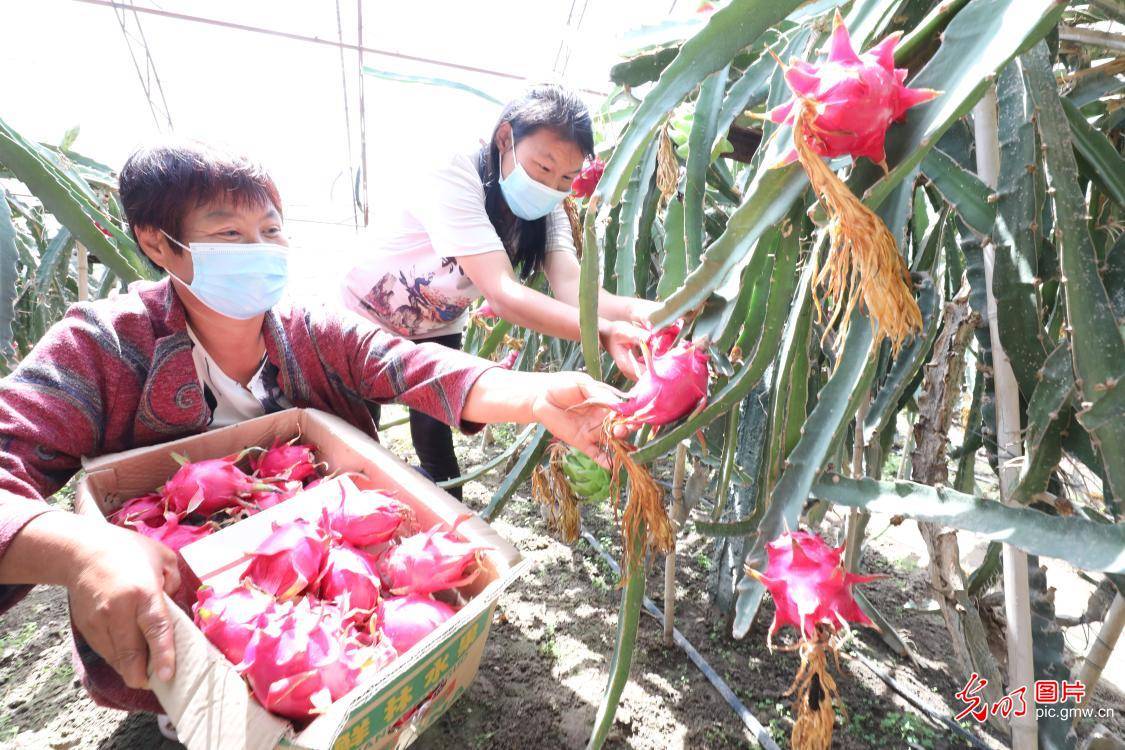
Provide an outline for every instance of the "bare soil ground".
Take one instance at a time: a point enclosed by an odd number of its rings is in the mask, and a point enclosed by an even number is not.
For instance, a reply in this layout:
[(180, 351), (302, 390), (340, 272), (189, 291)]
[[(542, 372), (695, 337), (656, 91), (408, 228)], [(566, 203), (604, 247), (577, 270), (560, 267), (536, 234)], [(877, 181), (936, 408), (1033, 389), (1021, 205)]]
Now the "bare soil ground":
[[(414, 746), (428, 750), (475, 748), (584, 748), (605, 685), (615, 637), (619, 592), (610, 568), (584, 540), (569, 548), (548, 535), (538, 508), (527, 498), (525, 486), (496, 522), (498, 530), (534, 562), (530, 572), (501, 598), (480, 672), (470, 689)], [(158, 734), (153, 715), (122, 713), (96, 707), (77, 684), (71, 667), (66, 600), (62, 590), (42, 587), (0, 619), (0, 748), (176, 748)], [(664, 646), (660, 623), (643, 616), (632, 673), (606, 747), (643, 749), (745, 747), (753, 744), (742, 723), (680, 649)], [(799, 664), (794, 653), (768, 653), (764, 640), (773, 609), (768, 601), (745, 640), (732, 640), (727, 619), (712, 606), (706, 591), (712, 543), (688, 530), (678, 549), (677, 626), (784, 748), (793, 722), (789, 698), (783, 698)], [(874, 523), (862, 568), (888, 576), (865, 587), (870, 597), (920, 656), (916, 666), (894, 655), (875, 632), (858, 629), (855, 646), (919, 701), (941, 715), (952, 717), (963, 706), (954, 696), (961, 687), (942, 617), (915, 608), (930, 598), (925, 570), (894, 534), (879, 534)], [(833, 748), (963, 748), (968, 744), (912, 707), (859, 662), (844, 657), (837, 680), (849, 718), (838, 717)], [(1091, 703), (1114, 714), (1098, 720), (1119, 736), (1125, 735), (1125, 696), (1110, 686), (1102, 686)], [(586, 527), (615, 555), (619, 552), (611, 508), (585, 508)], [(471, 466), (498, 452), (514, 432), (501, 428), (497, 444), (483, 449), (477, 439), (458, 438), (462, 465)], [(479, 510), (499, 481), (497, 471), (466, 487), (466, 503)], [(965, 725), (991, 747), (1007, 747), (1005, 736), (971, 721)], [(652, 569), (647, 591), (660, 606), (664, 568), (659, 561)], [(409, 455), (409, 439), (402, 428), (390, 431), (387, 443), (401, 455)], [(832, 542), (842, 520), (830, 512), (821, 530)], [(1079, 736), (1089, 732), (1093, 722), (1079, 723)]]

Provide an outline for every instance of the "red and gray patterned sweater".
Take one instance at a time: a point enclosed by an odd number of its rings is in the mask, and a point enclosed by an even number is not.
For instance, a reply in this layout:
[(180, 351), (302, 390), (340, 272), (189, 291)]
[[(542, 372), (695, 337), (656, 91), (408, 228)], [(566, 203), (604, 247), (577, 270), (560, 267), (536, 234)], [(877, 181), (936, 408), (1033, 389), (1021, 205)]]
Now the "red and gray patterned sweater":
[[(62, 321), (53, 326), (13, 373), (0, 381), (0, 558), (24, 524), (52, 508), (45, 501), (78, 471), (81, 459), (162, 442), (205, 431), (211, 417), (194, 365), (183, 305), (167, 280), (134, 283), (126, 296), (73, 305)], [(269, 376), (292, 405), (331, 412), (375, 437), (376, 430), (365, 402), (400, 402), (471, 433), (481, 426), (460, 420), (465, 398), (476, 379), (494, 363), (435, 344), (416, 345), (347, 314), (295, 306), (276, 308), (266, 314), (263, 326)], [(31, 587), (0, 585), (0, 614), (21, 599)]]

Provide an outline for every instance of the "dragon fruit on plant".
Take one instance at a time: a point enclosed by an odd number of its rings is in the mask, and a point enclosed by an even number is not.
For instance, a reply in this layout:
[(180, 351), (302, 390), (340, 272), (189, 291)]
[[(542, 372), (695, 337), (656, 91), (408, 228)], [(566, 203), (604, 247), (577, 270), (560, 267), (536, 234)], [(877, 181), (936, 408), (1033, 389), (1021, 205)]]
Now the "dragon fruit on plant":
[(842, 706), (835, 680), (828, 670), (828, 653), (836, 654), (835, 633), (850, 622), (875, 627), (854, 600), (853, 586), (883, 577), (876, 575), (859, 575), (846, 571), (841, 562), (844, 546), (832, 548), (813, 532), (785, 532), (767, 545), (767, 566), (764, 574), (746, 566), (746, 572), (765, 586), (774, 600), (775, 613), (767, 638), (767, 645), (773, 650), (773, 636), (781, 627), (792, 626), (798, 631), (801, 663), (793, 683), (784, 695), (794, 694), (794, 725), (791, 731), (791, 747), (830, 748), (836, 706)]
[(654, 426), (661, 426), (677, 420), (706, 404), (709, 376), (706, 343), (684, 342), (671, 348), (665, 334), (659, 332), (653, 335), (659, 355), (645, 351), (646, 370), (628, 392), (627, 401), (609, 406), (618, 414), (621, 421), (631, 425), (648, 424)]
[(605, 169), (605, 163), (599, 158), (595, 157), (584, 165), (579, 174), (572, 182), (572, 193), (575, 198), (587, 198), (592, 195)]
[(860, 201), (820, 157), (865, 156), (887, 169), (884, 144), (888, 127), (911, 107), (933, 98), (938, 92), (904, 87), (906, 70), (894, 68), (894, 49), (899, 36), (889, 36), (863, 55), (857, 55), (841, 16), (837, 10), (828, 60), (820, 64), (792, 60), (784, 75), (796, 98), (767, 114), (766, 118), (793, 124), (793, 149), (785, 161), (799, 160), (826, 214), (830, 245), (824, 265), (816, 267), (812, 283), (823, 290), (816, 302), (819, 316), (823, 314), (821, 298), (831, 301), (832, 311), (824, 327), (825, 337), (836, 328), (836, 350), (841, 351), (854, 310), (862, 302), (879, 339), (889, 339), (893, 355), (898, 353), (906, 340), (922, 329), (922, 314), (913, 295), (909, 271), (893, 236), (880, 217)]
[(852, 592), (853, 585), (874, 580), (882, 576), (856, 574), (846, 571), (840, 560), (845, 547), (831, 548), (817, 534), (798, 531), (783, 534), (767, 545), (767, 568), (763, 574), (747, 566), (747, 572), (763, 583), (775, 601), (775, 615), (769, 631), (770, 639), (782, 627), (793, 625), (804, 638), (815, 638), (817, 624), (826, 624), (836, 630), (843, 621), (871, 626), (871, 621), (859, 608)]
[[(907, 110), (936, 97), (938, 92), (928, 89), (912, 89), (904, 86), (907, 70), (894, 67), (894, 52), (902, 33), (896, 31), (862, 54), (857, 54), (841, 16), (837, 10), (827, 61), (819, 64), (794, 59), (785, 72), (785, 79), (797, 98), (770, 111), (767, 116), (775, 123), (793, 123), (802, 99), (814, 104), (816, 112), (804, 134), (806, 141), (817, 155), (829, 158), (849, 156), (855, 159), (865, 157), (878, 164), (885, 165), (886, 156), (884, 146), (886, 133), (891, 124), (903, 119)], [(787, 163), (795, 160), (799, 154), (793, 149), (786, 158)]]

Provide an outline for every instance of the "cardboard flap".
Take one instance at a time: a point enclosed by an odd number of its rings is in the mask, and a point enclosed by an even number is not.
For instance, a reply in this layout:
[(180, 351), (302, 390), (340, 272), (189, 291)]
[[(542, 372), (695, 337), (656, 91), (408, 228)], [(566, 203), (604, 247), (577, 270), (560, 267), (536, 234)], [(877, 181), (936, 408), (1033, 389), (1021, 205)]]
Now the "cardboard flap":
[(199, 632), (188, 616), (166, 596), (166, 605), (173, 620), (176, 649), (175, 675), (170, 682), (164, 682), (150, 674), (150, 686), (177, 729), (180, 741), (190, 750), (228, 750), (233, 747), (248, 750), (272, 750), (284, 736), (293, 734), (289, 723), (268, 713), (248, 692), (242, 679), (219, 652), (199, 636)]

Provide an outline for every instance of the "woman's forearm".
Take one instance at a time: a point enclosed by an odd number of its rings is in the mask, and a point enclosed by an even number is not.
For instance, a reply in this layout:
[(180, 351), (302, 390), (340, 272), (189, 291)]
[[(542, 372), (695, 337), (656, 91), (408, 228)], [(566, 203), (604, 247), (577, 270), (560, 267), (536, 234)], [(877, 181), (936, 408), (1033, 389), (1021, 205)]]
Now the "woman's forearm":
[[(513, 279), (503, 283), (498, 293), (487, 299), (495, 314), (515, 325), (531, 329), (543, 334), (574, 341), (581, 340), (580, 318), (578, 308), (530, 288)], [(604, 334), (609, 323), (618, 319), (606, 314), (599, 308), (599, 334)]]
[(637, 322), (634, 314), (635, 304), (639, 301), (635, 298), (625, 297), (600, 289), (599, 294), (599, 306), (598, 310), (599, 316), (607, 319), (630, 322)]
[(462, 411), (462, 420), (487, 424), (499, 422), (526, 423), (535, 421), (533, 406), (536, 397), (545, 387), (544, 374), (508, 370), (498, 366), (487, 370), (477, 379), (466, 397)]

